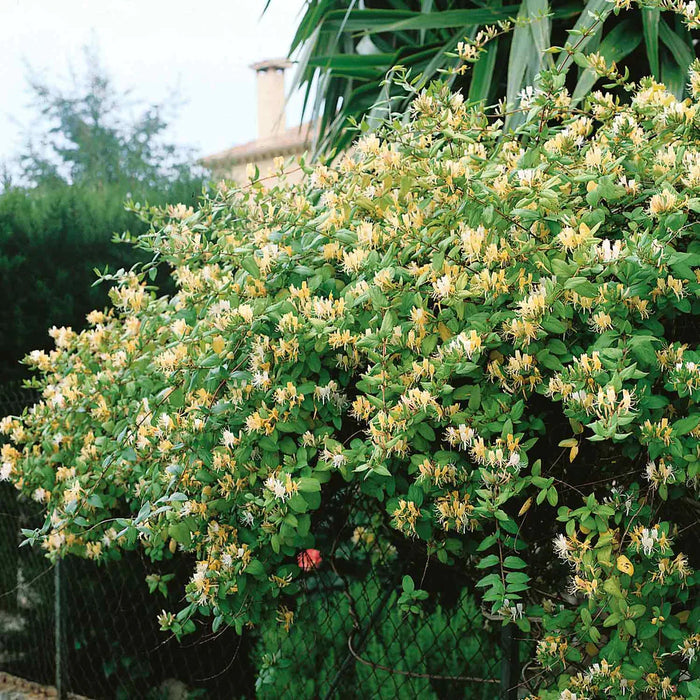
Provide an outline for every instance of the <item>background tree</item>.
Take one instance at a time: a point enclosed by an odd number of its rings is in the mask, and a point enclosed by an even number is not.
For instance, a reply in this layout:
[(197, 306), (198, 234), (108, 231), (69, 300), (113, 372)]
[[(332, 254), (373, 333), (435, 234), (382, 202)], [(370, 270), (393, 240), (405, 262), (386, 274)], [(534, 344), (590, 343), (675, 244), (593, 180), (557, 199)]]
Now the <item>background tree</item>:
[(62, 87), (31, 71), (28, 79), (32, 105), (38, 118), (26, 136), (26, 145), (18, 160), (21, 181), (37, 185), (56, 183), (93, 185), (122, 184), (130, 187), (167, 188), (173, 180), (191, 177), (193, 157), (190, 150), (170, 142), (167, 138), (169, 119), (176, 113), (178, 102), (174, 93), (162, 103), (144, 104), (132, 98), (129, 91), (119, 92), (102, 65), (94, 48), (84, 47), (85, 65), (82, 73), (74, 73), (68, 87)]
[(38, 117), (26, 135), (26, 145), (16, 161), (4, 169), (4, 191), (0, 198), (0, 293), (4, 301), (0, 309), (0, 384), (23, 377), (25, 372), (18, 362), (29, 350), (47, 347), (50, 340), (45, 330), (52, 325), (82, 327), (87, 311), (107, 304), (107, 290), (102, 286), (94, 287), (94, 268), (128, 268), (141, 258), (133, 247), (117, 245), (112, 239), (116, 231), (142, 232), (147, 226), (123, 205), (128, 198), (160, 205), (168, 203), (193, 203), (201, 191), (204, 173), (193, 166), (190, 152), (167, 140), (168, 119), (177, 107), (172, 98), (161, 104), (141, 104), (127, 93), (118, 91), (92, 49), (86, 49), (84, 70), (75, 73), (68, 87), (59, 87), (52, 81), (33, 75), (29, 78), (31, 101)]
[[(453, 89), (460, 89), (468, 99), (493, 104), (503, 98), (513, 107), (522, 89), (533, 84), (540, 69), (560, 64), (565, 58), (545, 52), (553, 45), (562, 45), (568, 40), (580, 50), (597, 51), (609, 61), (616, 61), (629, 68), (633, 78), (650, 75), (664, 82), (679, 98), (685, 91), (684, 79), (694, 56), (698, 32), (685, 27), (676, 13), (661, 11), (662, 2), (648, 0), (633, 11), (618, 15), (611, 0), (593, 0), (573, 2), (540, 0), (405, 0), (308, 0), (289, 52), (299, 51), (298, 85), (305, 89), (305, 111), (320, 124), (318, 150), (340, 149), (348, 145), (354, 135), (346, 129), (349, 119), (360, 121), (364, 115), (383, 116), (390, 103), (393, 110), (404, 111), (410, 102), (404, 90), (391, 79), (398, 65), (405, 66), (415, 76), (420, 75), (421, 86), (445, 73)], [(474, 38), (483, 27), (508, 20), (515, 22), (514, 29), (490, 41), (486, 48), (487, 53), (472, 72), (460, 75), (452, 72), (460, 63), (456, 50), (460, 41)], [(581, 70), (569, 74), (571, 90), (580, 98), (593, 86), (592, 73)]]

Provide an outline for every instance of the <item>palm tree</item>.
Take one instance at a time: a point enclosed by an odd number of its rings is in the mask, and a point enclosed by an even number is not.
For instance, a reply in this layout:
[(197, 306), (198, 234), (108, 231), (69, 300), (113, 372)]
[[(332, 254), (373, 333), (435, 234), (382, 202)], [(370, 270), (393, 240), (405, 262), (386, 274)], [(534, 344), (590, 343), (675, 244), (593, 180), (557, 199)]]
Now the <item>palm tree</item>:
[[(596, 51), (608, 60), (629, 68), (632, 78), (650, 74), (679, 96), (683, 95), (688, 67), (695, 57), (698, 31), (689, 31), (677, 13), (662, 10), (660, 5), (668, 0), (646, 0), (618, 13), (614, 0), (381, 0), (307, 0), (290, 50), (300, 57), (296, 83), (305, 91), (304, 112), (319, 123), (318, 151), (344, 148), (354, 136), (347, 124), (388, 110), (401, 112), (407, 107), (408, 98), (395, 79), (398, 65), (408, 68), (419, 86), (442, 75), (470, 100), (493, 104), (503, 97), (511, 104), (523, 88), (532, 84), (543, 64), (566, 60), (566, 56), (544, 53), (549, 47), (569, 45), (588, 52)], [(460, 64), (455, 49), (464, 38), (472, 38), (485, 26), (509, 20), (514, 22), (513, 29), (492, 40), (471, 72), (459, 76), (450, 70)], [(597, 77), (582, 68), (568, 72), (567, 84), (580, 98), (594, 86)]]

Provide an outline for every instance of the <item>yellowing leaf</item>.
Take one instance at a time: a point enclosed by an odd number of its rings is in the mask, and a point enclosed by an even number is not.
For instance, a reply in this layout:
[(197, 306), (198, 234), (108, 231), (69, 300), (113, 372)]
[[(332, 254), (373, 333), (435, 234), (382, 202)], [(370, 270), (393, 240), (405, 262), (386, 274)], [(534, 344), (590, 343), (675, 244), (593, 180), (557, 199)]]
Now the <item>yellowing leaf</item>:
[(622, 555), (617, 558), (617, 569), (623, 573), (627, 574), (631, 576), (634, 574), (634, 568), (630, 560), (626, 556)]
[(529, 497), (524, 503), (522, 507), (520, 509), (518, 513), (518, 517), (522, 516), (523, 515), (528, 511), (532, 504), (533, 498)]
[(212, 347), (215, 353), (221, 354), (225, 347), (225, 340), (221, 335), (217, 335), (212, 342)]
[(595, 181), (591, 180), (587, 183), (587, 186), (586, 188), (589, 193), (595, 190), (598, 186), (598, 185)]
[(593, 657), (594, 656), (598, 653), (598, 649), (595, 645), (590, 642), (589, 641), (586, 645), (585, 649), (588, 654)]
[(452, 332), (443, 322), (439, 322), (437, 327), (440, 338), (444, 341), (446, 341), (453, 336)]
[(581, 434), (584, 430), (584, 426), (580, 422), (575, 420), (576, 419), (569, 419), (570, 424), (575, 434)]
[(578, 444), (578, 440), (577, 439), (572, 437), (561, 441), (558, 444), (559, 447), (573, 447), (577, 445)]
[(687, 623), (690, 614), (690, 610), (685, 610), (679, 612), (675, 615), (682, 625), (683, 624)]
[(572, 446), (569, 452), (569, 462), (573, 462), (576, 457), (578, 453), (579, 449), (578, 445), (573, 445), (575, 446)]

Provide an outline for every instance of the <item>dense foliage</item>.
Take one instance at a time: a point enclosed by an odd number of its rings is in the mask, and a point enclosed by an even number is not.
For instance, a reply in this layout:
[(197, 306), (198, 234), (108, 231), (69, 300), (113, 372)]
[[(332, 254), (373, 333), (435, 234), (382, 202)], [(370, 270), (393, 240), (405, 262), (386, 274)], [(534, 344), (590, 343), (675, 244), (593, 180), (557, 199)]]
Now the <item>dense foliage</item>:
[[(680, 0), (594, 0), (571, 2), (560, 0), (411, 0), (399, 2), (392, 0), (307, 0), (290, 50), (299, 52), (298, 83), (306, 90), (306, 106), (313, 120), (318, 120), (321, 150), (346, 147), (355, 134), (348, 130), (348, 121), (385, 114), (390, 104), (393, 110), (407, 111), (410, 102), (393, 76), (398, 64), (421, 76), (424, 85), (447, 71), (454, 89), (460, 89), (472, 100), (493, 104), (501, 98), (515, 108), (521, 91), (534, 84), (538, 71), (555, 66), (557, 59), (544, 50), (569, 40), (571, 45), (600, 52), (608, 61), (624, 61), (636, 78), (651, 74), (680, 99), (684, 93), (684, 77), (695, 55), (694, 42), (698, 38), (697, 4)], [(458, 44), (466, 37), (473, 39), (485, 26), (499, 21), (512, 28), (489, 43), (485, 57), (474, 72), (465, 74), (459, 70)], [(571, 73), (569, 88), (584, 94), (590, 87), (587, 77)], [(673, 11), (694, 19), (686, 26)], [(593, 26), (595, 30), (581, 43), (581, 35)], [(621, 8), (633, 11), (618, 13)]]
[[(513, 133), (504, 133), (499, 115), (484, 113), (438, 83), (414, 98), (410, 120), (391, 122), (362, 138), (334, 167), (316, 166), (302, 185), (268, 187), (254, 175), (248, 188), (221, 188), (196, 210), (181, 206), (150, 212), (153, 227), (138, 243), (172, 265), (177, 294), (159, 297), (148, 284), (149, 267), (121, 275), (111, 293), (113, 308), (89, 314), (90, 330), (53, 329), (56, 350), (29, 355), (45, 398), (22, 417), (1, 422), (14, 446), (4, 446), (1, 476), (47, 507), (42, 530), (25, 534), (54, 557), (70, 552), (100, 560), (139, 546), (156, 561), (184, 552), (197, 559), (182, 611), (162, 614), (161, 625), (179, 635), (193, 629), (197, 613), (209, 615), (213, 626), (256, 624), (281, 595), (288, 602), (299, 589), (299, 551), (316, 546), (313, 515), (342, 481), (353, 483), (367, 503), (444, 564), (481, 570), (481, 602), (505, 622), (513, 621), (537, 641), (537, 669), (529, 681), (542, 698), (695, 696), (700, 611), (691, 595), (697, 579), (687, 554), (696, 533), (700, 424), (700, 359), (696, 343), (700, 255), (700, 63), (690, 73), (691, 98), (681, 101), (650, 77), (630, 86), (598, 55), (571, 58), (630, 90), (625, 101), (597, 91), (573, 109), (560, 70), (542, 74), (538, 88), (521, 101), (525, 122)], [(295, 612), (284, 604), (279, 620), (289, 626)]]
[[(117, 244), (112, 240), (115, 233), (129, 230), (134, 234), (143, 233), (147, 228), (139, 218), (125, 208), (126, 188), (119, 184), (100, 188), (77, 184), (69, 185), (42, 186), (31, 189), (17, 188), (0, 195), (0, 294), (5, 302), (0, 308), (0, 384), (28, 375), (18, 363), (28, 351), (39, 348), (48, 350), (51, 342), (46, 330), (53, 325), (84, 328), (86, 313), (109, 302), (107, 285), (92, 286), (95, 280), (94, 268), (127, 269), (147, 257), (131, 246)], [(160, 204), (170, 201), (194, 202), (201, 191), (201, 180), (191, 179), (179, 181), (155, 190), (141, 192), (142, 196)]]

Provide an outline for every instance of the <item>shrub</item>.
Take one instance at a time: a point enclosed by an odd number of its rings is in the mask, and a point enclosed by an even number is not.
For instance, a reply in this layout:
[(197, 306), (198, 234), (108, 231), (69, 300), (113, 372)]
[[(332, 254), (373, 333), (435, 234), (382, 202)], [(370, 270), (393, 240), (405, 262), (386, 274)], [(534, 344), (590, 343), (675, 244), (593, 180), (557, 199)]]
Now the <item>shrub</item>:
[[(46, 328), (56, 324), (84, 328), (86, 312), (104, 306), (108, 301), (106, 285), (94, 287), (94, 268), (117, 270), (147, 259), (144, 254), (127, 245), (119, 245), (111, 240), (114, 234), (129, 229), (135, 234), (144, 232), (149, 228), (123, 206), (129, 189), (123, 184), (112, 184), (100, 188), (84, 185), (41, 186), (34, 189), (11, 189), (0, 196), (0, 294), (5, 301), (0, 311), (0, 384), (23, 376), (18, 361), (33, 348), (50, 349)], [(142, 190), (140, 195), (160, 204), (170, 201), (194, 202), (201, 189), (201, 181), (191, 180), (177, 182), (153, 191)]]
[[(183, 206), (153, 213), (153, 228), (139, 243), (172, 265), (178, 292), (170, 299), (147, 287), (148, 268), (122, 275), (111, 292), (114, 308), (91, 314), (88, 331), (54, 330), (56, 350), (29, 355), (45, 398), (21, 418), (1, 423), (15, 446), (3, 448), (2, 475), (48, 508), (45, 526), (28, 536), (54, 557), (68, 553), (103, 559), (139, 545), (155, 560), (186, 552), (198, 558), (182, 611), (162, 614), (161, 625), (179, 635), (193, 629), (197, 611), (211, 615), (212, 626), (256, 624), (280, 596), (291, 599), (299, 589), (298, 552), (315, 546), (313, 514), (343, 481), (355, 484), (369, 507), (388, 514), (397, 530), (422, 542), (441, 563), (481, 569), (481, 601), (536, 639), (538, 670), (530, 681), (541, 697), (692, 696), (700, 631), (691, 593), (697, 578), (683, 549), (692, 542), (698, 472), (700, 365), (694, 326), (699, 309), (700, 63), (689, 75), (693, 98), (680, 102), (651, 78), (631, 87), (627, 103), (596, 91), (578, 108), (570, 107), (561, 72), (546, 73), (525, 105), (528, 117), (516, 133), (502, 133), (498, 116), (471, 108), (439, 84), (414, 99), (411, 121), (387, 123), (377, 134), (368, 134), (335, 167), (317, 166), (298, 187), (267, 187), (254, 177), (250, 187), (219, 190), (194, 211)], [(596, 58), (574, 57), (619, 83), (623, 80)]]

